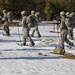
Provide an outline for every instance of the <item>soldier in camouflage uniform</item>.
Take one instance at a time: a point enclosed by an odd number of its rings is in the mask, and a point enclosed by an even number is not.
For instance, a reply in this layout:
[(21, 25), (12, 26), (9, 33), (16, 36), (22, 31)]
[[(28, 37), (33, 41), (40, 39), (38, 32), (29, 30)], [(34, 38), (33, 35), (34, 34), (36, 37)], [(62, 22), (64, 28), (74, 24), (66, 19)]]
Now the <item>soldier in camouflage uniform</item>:
[(68, 31), (68, 29), (65, 23), (65, 13), (66, 12), (62, 11), (60, 13), (61, 20), (60, 27), (61, 33), (60, 46), (61, 49), (64, 49), (64, 42), (65, 42), (71, 46), (73, 45), (73, 43), (69, 41), (67, 37)]
[(32, 18), (30, 19), (32, 20), (28, 21), (28, 24), (32, 24), (33, 26), (33, 30), (31, 35), (33, 38), (35, 31), (37, 33), (38, 37), (41, 37), (40, 33), (38, 29), (38, 23), (35, 15), (35, 11), (33, 10), (32, 10), (30, 15), (28, 16)]
[(5, 35), (9, 36), (10, 34), (9, 25), (7, 12), (6, 10), (3, 10), (3, 16), (2, 21), (3, 19), (4, 23), (2, 27), (6, 34)]
[(68, 29), (69, 38), (72, 40), (73, 40), (73, 24), (72, 26), (69, 22), (70, 17), (70, 13), (68, 12), (67, 11), (66, 16), (65, 23)]
[(29, 39), (32, 47), (33, 46), (35, 45), (35, 44), (31, 38), (29, 34), (29, 29), (27, 23), (27, 18), (26, 11), (22, 11), (21, 13), (22, 17), (22, 20), (20, 24), (18, 24), (23, 26), (23, 44), (25, 47), (26, 43), (26, 39)]

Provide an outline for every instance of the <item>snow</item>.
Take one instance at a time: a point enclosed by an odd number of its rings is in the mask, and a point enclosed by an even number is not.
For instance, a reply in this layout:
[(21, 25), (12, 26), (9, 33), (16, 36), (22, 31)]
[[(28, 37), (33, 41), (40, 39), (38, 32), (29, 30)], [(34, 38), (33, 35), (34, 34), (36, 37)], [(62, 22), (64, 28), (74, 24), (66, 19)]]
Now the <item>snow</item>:
[[(42, 36), (41, 38), (38, 38), (36, 32), (35, 35), (32, 39), (34, 40), (35, 44), (36, 45), (32, 47), (26, 46), (21, 46), (17, 45), (17, 43), (21, 44), (23, 42), (22, 39), (22, 27), (10, 27), (10, 32), (11, 36), (7, 37), (9, 36), (3, 36), (3, 30), (0, 30), (0, 75), (75, 75), (75, 60), (71, 59), (65, 59), (67, 58), (63, 59), (58, 57), (62, 55), (53, 54), (50, 52), (53, 52), (54, 47), (55, 49), (55, 44), (59, 44), (60, 34), (56, 33), (49, 32), (51, 31), (49, 30), (53, 30), (53, 24), (49, 24), (50, 22), (46, 23), (48, 22), (41, 22), (39, 26), (39, 30)], [(75, 54), (74, 48), (72, 51), (72, 49), (68, 49), (66, 46), (65, 49), (68, 52)], [(45, 55), (47, 54), (47, 56), (39, 55), (39, 53), (41, 53)], [(27, 39), (27, 44), (30, 44), (28, 40)], [(32, 31), (32, 30), (31, 28), (30, 35)], [(67, 45), (66, 42), (65, 45)], [(19, 33), (18, 31), (19, 28)], [(55, 31), (57, 31), (56, 29)]]

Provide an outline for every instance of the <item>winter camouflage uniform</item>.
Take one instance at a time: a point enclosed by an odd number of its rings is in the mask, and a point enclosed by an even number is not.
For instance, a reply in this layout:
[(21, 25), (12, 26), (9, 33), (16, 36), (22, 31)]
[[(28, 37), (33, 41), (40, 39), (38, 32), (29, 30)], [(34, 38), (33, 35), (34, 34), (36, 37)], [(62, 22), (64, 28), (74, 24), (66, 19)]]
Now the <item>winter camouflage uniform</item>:
[[(33, 38), (35, 31), (37, 33), (38, 37), (41, 37), (40, 33), (38, 29), (38, 22), (35, 16), (35, 12), (36, 11), (32, 10), (30, 15), (28, 15), (32, 18), (29, 20), (28, 21), (28, 25), (32, 24), (33, 30), (31, 35)], [(29, 28), (30, 28), (30, 27), (29, 26)]]
[(73, 27), (69, 22), (69, 17), (70, 19), (69, 12), (67, 12), (66, 15), (65, 23), (68, 29), (69, 38), (72, 40), (73, 40)]
[(64, 49), (64, 42), (65, 42), (70, 45), (72, 46), (74, 44), (70, 42), (67, 37), (68, 31), (68, 29), (65, 23), (65, 12), (63, 10), (61, 13), (60, 11), (61, 21), (60, 25), (61, 33), (60, 46), (61, 49)]
[(21, 12), (22, 17), (22, 21), (21, 21), (20, 25), (23, 25), (23, 45), (26, 45), (26, 39), (29, 39), (32, 47), (34, 44), (34, 43), (29, 34), (29, 29), (27, 23), (27, 19), (26, 12), (24, 11)]
[(9, 25), (7, 12), (6, 10), (3, 10), (3, 16), (2, 21), (3, 19), (4, 23), (2, 27), (8, 37), (10, 34)]

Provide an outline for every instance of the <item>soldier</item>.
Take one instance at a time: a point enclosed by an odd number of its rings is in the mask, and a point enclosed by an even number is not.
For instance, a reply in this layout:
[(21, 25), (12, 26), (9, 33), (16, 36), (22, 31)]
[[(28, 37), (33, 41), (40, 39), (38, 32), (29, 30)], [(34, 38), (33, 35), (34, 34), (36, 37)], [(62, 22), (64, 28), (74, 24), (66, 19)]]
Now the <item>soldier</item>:
[(32, 47), (33, 46), (35, 45), (35, 44), (31, 38), (29, 34), (29, 29), (27, 23), (27, 16), (26, 11), (22, 11), (21, 13), (22, 17), (22, 20), (20, 24), (18, 24), (23, 26), (23, 44), (25, 47), (26, 43), (26, 39), (29, 39)]
[(66, 16), (65, 23), (68, 29), (69, 38), (72, 40), (73, 40), (73, 27), (69, 22), (70, 17), (70, 13), (68, 12), (67, 11)]
[[(35, 31), (37, 33), (38, 37), (41, 37), (40, 33), (38, 29), (38, 24), (37, 20), (35, 16), (35, 12), (36, 11), (32, 10), (30, 16), (29, 14), (30, 21), (28, 18), (28, 25), (32, 24), (33, 30), (31, 35), (33, 38)], [(29, 27), (30, 29), (30, 26)]]
[(68, 31), (68, 29), (65, 23), (65, 13), (66, 12), (62, 11), (60, 13), (61, 20), (60, 27), (61, 33), (60, 46), (61, 49), (64, 49), (64, 42), (65, 42), (71, 46), (73, 45), (73, 43), (69, 41), (67, 37)]
[(2, 27), (3, 31), (4, 30), (6, 34), (5, 35), (9, 36), (10, 34), (9, 25), (7, 12), (6, 10), (3, 10), (3, 16), (2, 21), (3, 19), (4, 23)]

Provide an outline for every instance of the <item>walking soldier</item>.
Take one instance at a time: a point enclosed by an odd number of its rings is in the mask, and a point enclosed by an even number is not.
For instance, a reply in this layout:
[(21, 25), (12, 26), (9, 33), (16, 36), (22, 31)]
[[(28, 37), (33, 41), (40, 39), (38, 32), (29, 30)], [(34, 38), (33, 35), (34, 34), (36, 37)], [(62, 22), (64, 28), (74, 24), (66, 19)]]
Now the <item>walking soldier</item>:
[(4, 23), (2, 27), (2, 28), (5, 32), (8, 37), (10, 34), (9, 25), (7, 12), (6, 10), (3, 10), (3, 16), (2, 21), (3, 19)]
[(60, 46), (61, 49), (64, 49), (64, 42), (65, 42), (71, 46), (73, 45), (73, 43), (69, 41), (67, 37), (68, 31), (68, 29), (65, 23), (65, 12), (63, 11), (61, 12), (60, 13), (61, 21), (60, 25), (61, 33)]
[(37, 20), (35, 16), (35, 11), (33, 10), (32, 9), (31, 13), (28, 18), (28, 26), (29, 28), (33, 27), (33, 30), (31, 35), (33, 38), (35, 31), (37, 33), (38, 37), (41, 37), (40, 33), (38, 29), (38, 24)]
[(32, 47), (34, 44), (35, 44), (31, 38), (29, 34), (29, 30), (27, 22), (27, 16), (26, 11), (22, 11), (21, 13), (22, 17), (22, 20), (20, 24), (21, 25), (23, 26), (23, 44), (25, 47), (26, 43), (26, 39), (29, 39)]

